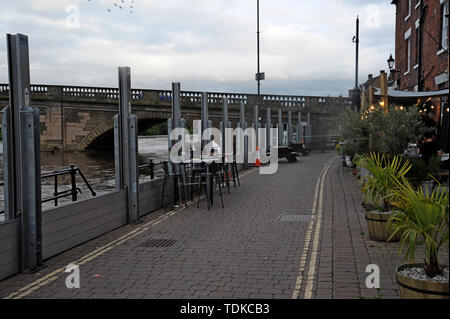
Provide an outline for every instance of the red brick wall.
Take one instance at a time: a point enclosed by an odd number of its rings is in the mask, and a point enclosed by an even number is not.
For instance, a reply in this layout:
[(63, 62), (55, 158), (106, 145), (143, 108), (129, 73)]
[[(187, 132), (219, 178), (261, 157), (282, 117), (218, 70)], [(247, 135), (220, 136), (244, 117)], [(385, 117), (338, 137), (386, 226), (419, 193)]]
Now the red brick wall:
[[(411, 0), (410, 18), (405, 21), (407, 14), (407, 0), (392, 1), (396, 6), (396, 37), (395, 51), (396, 64), (395, 68), (401, 72), (395, 74), (395, 78), (400, 80), (398, 89), (413, 91), (418, 82), (418, 69), (413, 67), (417, 64), (417, 43), (416, 22), (419, 17), (419, 7), (415, 8), (418, 0)], [(435, 83), (435, 77), (447, 71), (448, 65), (448, 52), (437, 55), (439, 48), (438, 44), (424, 31), (422, 31), (422, 70), (424, 78), (424, 90), (436, 90), (449, 87), (447, 82), (439, 87)], [(428, 5), (423, 26), (436, 40), (440, 41), (441, 35), (441, 7), (440, 0), (422, 0), (423, 6)], [(411, 64), (409, 74), (405, 75), (407, 68), (407, 53), (405, 34), (410, 27), (412, 32), (410, 38), (411, 48)]]

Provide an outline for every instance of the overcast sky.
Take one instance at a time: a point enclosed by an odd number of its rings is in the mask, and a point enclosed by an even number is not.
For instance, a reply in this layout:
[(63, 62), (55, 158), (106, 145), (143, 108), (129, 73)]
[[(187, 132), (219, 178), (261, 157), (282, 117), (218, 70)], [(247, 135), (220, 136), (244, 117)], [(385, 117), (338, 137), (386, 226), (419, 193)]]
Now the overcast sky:
[[(0, 83), (7, 82), (6, 33), (22, 33), (29, 36), (31, 73), (31, 83), (117, 87), (117, 66), (131, 66), (132, 88), (169, 89), (172, 82), (179, 81), (183, 90), (256, 93), (256, 0), (133, 0), (0, 0)], [(366, 80), (368, 73), (378, 74), (381, 69), (387, 69), (386, 61), (390, 53), (394, 53), (395, 7), (389, 0), (260, 0), (261, 58), (261, 69), (266, 75), (266, 80), (262, 82), (262, 93), (302, 95), (346, 95), (354, 85), (354, 70), (355, 48), (351, 38), (355, 35), (355, 16), (360, 15), (360, 83)]]

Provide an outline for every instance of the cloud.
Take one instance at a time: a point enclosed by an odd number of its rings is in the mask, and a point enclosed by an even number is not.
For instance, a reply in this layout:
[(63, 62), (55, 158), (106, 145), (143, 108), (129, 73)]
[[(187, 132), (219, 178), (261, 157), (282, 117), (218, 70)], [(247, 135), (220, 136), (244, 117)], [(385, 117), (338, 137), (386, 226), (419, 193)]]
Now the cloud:
[[(127, 6), (133, 5), (133, 13), (115, 8), (113, 0), (46, 1), (17, 0), (0, 12), (0, 34), (22, 32), (30, 37), (31, 81), (37, 83), (117, 87), (117, 66), (128, 65), (132, 68), (132, 83), (135, 88), (169, 89), (172, 81), (181, 81), (184, 90), (245, 92), (252, 93), (256, 91), (254, 76), (256, 69), (256, 1), (165, 0), (161, 1), (125, 0)], [(358, 13), (361, 20), (360, 82), (364, 81), (368, 73), (375, 73), (386, 68), (386, 58), (394, 50), (395, 6), (380, 0), (368, 3), (354, 0), (313, 0), (296, 1), (292, 0), (268, 1), (261, 0), (261, 70), (267, 74), (262, 86), (262, 92), (273, 94), (346, 95), (349, 88), (353, 88), (355, 47), (351, 40), (355, 32), (355, 18)], [(80, 28), (67, 28), (66, 19), (73, 12), (65, 12), (69, 4), (75, 4), (79, 7)], [(6, 44), (3, 39), (0, 43), (0, 82), (7, 82), (6, 57)]]

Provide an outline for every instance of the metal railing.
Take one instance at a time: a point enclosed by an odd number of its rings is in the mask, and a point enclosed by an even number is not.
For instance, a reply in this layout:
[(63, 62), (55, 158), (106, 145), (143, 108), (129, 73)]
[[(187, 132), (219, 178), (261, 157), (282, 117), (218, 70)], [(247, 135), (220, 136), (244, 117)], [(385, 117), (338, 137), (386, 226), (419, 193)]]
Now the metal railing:
[(155, 179), (155, 167), (163, 164), (160, 162), (155, 164), (153, 159), (149, 159), (148, 162), (149, 163), (143, 164), (138, 166), (139, 170), (144, 169), (149, 169), (150, 173), (150, 178), (151, 180)]
[[(40, 202), (44, 203), (54, 201), (55, 207), (58, 206), (58, 199), (59, 199), (71, 196), (72, 198), (72, 202), (78, 201), (78, 194), (81, 193), (81, 189), (77, 185), (76, 176), (78, 173), (89, 190), (92, 196), (95, 197), (96, 193), (91, 186), (79, 168), (74, 165), (70, 165), (70, 167), (65, 169), (57, 170), (50, 173), (44, 174), (41, 175), (41, 180), (44, 179), (54, 178), (54, 192), (52, 197), (45, 198)], [(59, 189), (58, 177), (65, 175), (70, 175), (70, 189), (68, 189), (61, 191)], [(0, 181), (0, 186), (4, 186), (4, 181)], [(4, 213), (3, 209), (0, 213)]]
[[(76, 174), (78, 173), (91, 193), (92, 196), (95, 197), (96, 193), (91, 186), (79, 168), (74, 165), (70, 165), (70, 168), (60, 170), (52, 172), (47, 174), (41, 175), (41, 179), (48, 178), (54, 178), (54, 196), (49, 198), (43, 199), (42, 203), (53, 201), (55, 202), (55, 206), (58, 206), (58, 199), (70, 196), (72, 197), (72, 202), (78, 201), (78, 193), (82, 194), (81, 193), (81, 188), (77, 187), (76, 180)], [(64, 175), (70, 175), (71, 183), (71, 188), (63, 191), (59, 191), (58, 176), (62, 176)]]

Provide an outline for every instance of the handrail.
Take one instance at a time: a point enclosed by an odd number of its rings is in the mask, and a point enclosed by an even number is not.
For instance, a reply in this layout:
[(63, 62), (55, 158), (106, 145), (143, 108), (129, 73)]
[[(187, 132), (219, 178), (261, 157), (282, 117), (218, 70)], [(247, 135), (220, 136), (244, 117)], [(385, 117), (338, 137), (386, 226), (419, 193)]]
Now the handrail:
[(139, 165), (138, 168), (141, 169), (149, 168), (150, 170), (150, 178), (152, 181), (155, 177), (154, 176), (154, 170), (155, 166), (163, 164), (160, 162), (155, 164), (153, 159), (149, 159), (149, 162), (147, 164)]
[[(54, 192), (52, 197), (45, 198), (40, 201), (43, 203), (53, 201), (55, 202), (55, 206), (58, 206), (58, 199), (70, 196), (72, 196), (72, 201), (74, 202), (78, 200), (78, 193), (81, 193), (81, 188), (77, 187), (76, 180), (76, 174), (79, 174), (82, 179), (84, 183), (88, 188), (92, 196), (95, 197), (96, 193), (87, 180), (84, 175), (79, 168), (74, 165), (70, 165), (70, 168), (66, 168), (54, 171), (50, 173), (44, 174), (41, 175), (41, 180), (48, 178), (54, 178)], [(63, 191), (59, 191), (58, 186), (58, 177), (64, 175), (71, 175), (71, 188)], [(4, 181), (0, 181), (0, 186), (4, 186)], [(1, 214), (5, 211), (0, 211)]]

